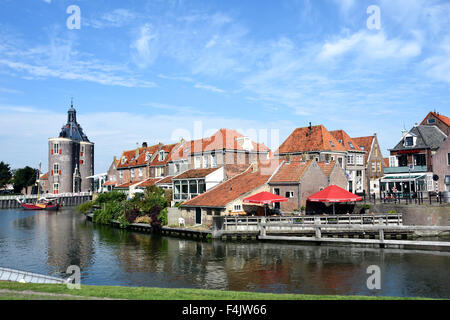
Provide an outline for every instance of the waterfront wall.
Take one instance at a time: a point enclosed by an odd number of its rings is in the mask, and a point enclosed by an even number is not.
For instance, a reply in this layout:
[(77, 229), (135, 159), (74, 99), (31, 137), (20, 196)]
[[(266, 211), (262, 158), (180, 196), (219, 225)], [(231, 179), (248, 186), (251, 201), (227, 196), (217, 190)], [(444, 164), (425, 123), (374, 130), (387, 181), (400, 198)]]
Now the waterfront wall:
[[(403, 213), (403, 225), (432, 226), (450, 226), (450, 204), (417, 205), (413, 204), (407, 205), (403, 204), (383, 203), (381, 204), (371, 204), (370, 212), (379, 213), (379, 214), (386, 213), (389, 211), (394, 210), (398, 213)], [(357, 205), (354, 211), (358, 213), (360, 205)]]
[[(58, 198), (60, 202), (63, 206), (76, 206), (85, 202), (92, 200), (92, 196), (90, 195), (85, 195), (83, 196), (64, 196), (58, 197)], [(6, 209), (19, 208), (21, 207), (19, 203), (15, 198), (9, 197), (7, 198), (9, 199), (0, 199), (0, 209)], [(35, 198), (31, 198), (29, 195), (28, 198), (26, 198), (25, 202), (30, 203), (35, 201)]]

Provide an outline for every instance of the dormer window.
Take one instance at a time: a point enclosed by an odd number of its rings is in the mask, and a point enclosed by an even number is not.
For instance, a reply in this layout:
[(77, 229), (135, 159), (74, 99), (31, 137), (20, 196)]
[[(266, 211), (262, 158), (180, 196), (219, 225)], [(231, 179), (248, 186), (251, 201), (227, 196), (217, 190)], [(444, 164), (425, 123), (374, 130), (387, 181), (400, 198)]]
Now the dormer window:
[(363, 146), (359, 147), (361, 148), (361, 150), (365, 151), (365, 147)]
[(151, 157), (151, 154), (148, 152), (146, 152), (145, 161), (149, 161)]
[(331, 141), (329, 141), (331, 146), (331, 147), (335, 147), (334, 143)]
[(352, 143), (353, 142), (350, 142), (348, 143), (351, 149), (355, 149)]
[(159, 153), (159, 161), (164, 161), (165, 155), (164, 151), (162, 149)]
[(127, 161), (127, 158), (126, 157), (122, 157), (121, 162), (122, 165), (126, 163), (125, 162)]
[(405, 146), (413, 146), (414, 144), (414, 140), (412, 136), (408, 136), (410, 137), (406, 137), (405, 140)]

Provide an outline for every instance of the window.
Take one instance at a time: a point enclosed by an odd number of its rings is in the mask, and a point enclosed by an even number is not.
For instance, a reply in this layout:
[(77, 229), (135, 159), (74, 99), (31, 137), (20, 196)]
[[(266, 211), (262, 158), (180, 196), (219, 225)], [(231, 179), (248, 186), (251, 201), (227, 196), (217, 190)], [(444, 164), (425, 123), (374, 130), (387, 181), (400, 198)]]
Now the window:
[(405, 146), (412, 146), (414, 145), (413, 141), (413, 137), (411, 136), (407, 137), (405, 139)]
[(329, 141), (329, 142), (331, 146), (331, 147), (335, 147), (335, 146), (332, 141)]
[(365, 146), (360, 146), (361, 150), (365, 151)]
[(435, 119), (429, 119), (427, 120), (428, 124), (434, 124), (436, 122)]
[(155, 177), (162, 177), (163, 175), (163, 167), (156, 167), (155, 170)]
[(53, 153), (55, 154), (59, 154), (60, 150), (58, 142), (57, 144), (56, 142), (53, 146)]
[(450, 167), (450, 153), (447, 154), (448, 158), (447, 161), (448, 159), (448, 164)]
[(83, 157), (85, 149), (83, 145), (82, 147), (81, 145), (80, 156)]
[(356, 164), (358, 165), (362, 165), (364, 164), (364, 160), (362, 155), (357, 155), (356, 158)]
[(398, 167), (398, 160), (396, 156), (390, 156), (389, 159), (389, 166), (392, 167)]
[(200, 156), (196, 156), (194, 159), (194, 168), (196, 169), (200, 168), (200, 164), (201, 160)]
[(211, 167), (215, 168), (217, 165), (217, 158), (215, 154), (211, 154)]
[(53, 192), (54, 194), (58, 194), (59, 192), (59, 183), (54, 183), (53, 186)]
[(377, 165), (378, 170), (376, 171), (381, 172), (382, 170), (381, 162), (380, 160), (377, 164)]
[(124, 157), (122, 157), (121, 162), (122, 165), (125, 164), (126, 160), (127, 162), (127, 159), (124, 155)]
[(349, 145), (351, 149), (355, 149), (353, 144), (351, 143), (353, 142), (348, 142)]
[(208, 157), (208, 155), (204, 155), (203, 158), (203, 168), (208, 168), (209, 164)]
[(237, 212), (243, 211), (242, 210), (242, 205), (240, 204), (236, 205), (234, 205), (234, 210), (232, 211)]
[(343, 168), (343, 160), (340, 156), (338, 159), (339, 165), (340, 163), (341, 168)]
[(278, 188), (274, 188), (274, 194), (279, 195), (280, 195), (280, 189)]
[(163, 150), (162, 149), (159, 153), (159, 161), (164, 161), (165, 157), (165, 154)]
[(376, 162), (374, 161), (372, 161), (372, 172), (375, 172), (376, 170)]
[(59, 165), (58, 163), (54, 163), (53, 166), (53, 171), (54, 175), (59, 175), (60, 173), (59, 169)]
[(347, 162), (347, 164), (354, 164), (354, 156), (352, 155), (348, 155)]
[(134, 169), (131, 169), (131, 179), (134, 179), (135, 178), (135, 174)]
[(146, 162), (150, 160), (151, 156), (152, 155), (148, 152), (146, 152), (145, 160)]
[(143, 175), (143, 168), (139, 168), (139, 176), (142, 177)]
[(174, 168), (174, 172), (177, 173), (180, 171), (180, 164), (178, 163), (176, 163)]
[(119, 175), (120, 180), (124, 179), (123, 178), (123, 172), (121, 171), (120, 170)]
[(424, 154), (415, 154), (414, 156), (413, 154), (413, 159), (415, 167), (416, 166), (426, 166), (426, 155)]
[(408, 159), (407, 155), (402, 155), (398, 156), (398, 165), (401, 167), (407, 167), (408, 165)]
[(294, 196), (294, 192), (290, 191), (289, 191), (287, 192), (286, 193), (286, 198), (293, 198)]

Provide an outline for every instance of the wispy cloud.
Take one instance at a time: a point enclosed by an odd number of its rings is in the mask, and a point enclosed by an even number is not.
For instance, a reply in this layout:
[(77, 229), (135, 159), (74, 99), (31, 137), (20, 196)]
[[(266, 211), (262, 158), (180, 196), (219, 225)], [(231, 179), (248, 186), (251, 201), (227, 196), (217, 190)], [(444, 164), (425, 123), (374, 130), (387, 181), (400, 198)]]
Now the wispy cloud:
[(131, 24), (137, 16), (137, 14), (131, 10), (120, 8), (104, 14), (98, 19), (83, 19), (83, 25), (89, 27), (97, 28), (98, 29), (110, 27), (122, 27)]
[(206, 90), (219, 93), (224, 93), (227, 91), (218, 88), (214, 86), (205, 84), (198, 83), (193, 86), (196, 88)]

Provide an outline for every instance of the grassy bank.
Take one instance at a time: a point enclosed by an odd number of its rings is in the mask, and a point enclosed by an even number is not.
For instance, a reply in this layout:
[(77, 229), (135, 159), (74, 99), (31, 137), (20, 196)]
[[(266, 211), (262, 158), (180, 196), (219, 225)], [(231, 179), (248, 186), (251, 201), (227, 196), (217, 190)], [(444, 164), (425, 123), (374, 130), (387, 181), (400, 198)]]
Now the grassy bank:
[(342, 296), (320, 295), (284, 294), (258, 293), (213, 290), (193, 289), (177, 289), (138, 287), (100, 286), (92, 286), (82, 285), (80, 290), (70, 290), (64, 285), (34, 284), (25, 284), (10, 282), (4, 282), (0, 281), (0, 299), (23, 299), (27, 300), (57, 299), (68, 300), (91, 299), (121, 299), (144, 300), (400, 300), (414, 300), (423, 298), (405, 298), (385, 297), (363, 296)]

